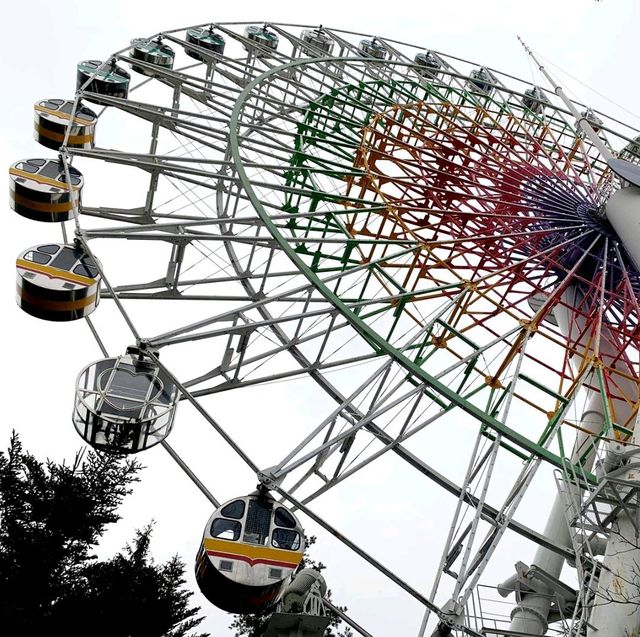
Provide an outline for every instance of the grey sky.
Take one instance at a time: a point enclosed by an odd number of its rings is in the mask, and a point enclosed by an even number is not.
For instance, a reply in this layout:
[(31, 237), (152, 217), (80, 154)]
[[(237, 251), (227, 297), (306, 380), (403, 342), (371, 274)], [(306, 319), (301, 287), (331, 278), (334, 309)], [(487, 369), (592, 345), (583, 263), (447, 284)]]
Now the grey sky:
[[(0, 151), (5, 168), (18, 159), (46, 154), (32, 139), (32, 104), (38, 99), (73, 95), (77, 60), (103, 57), (127, 45), (131, 38), (173, 28), (211, 21), (271, 20), (303, 24), (322, 24), (403, 40), (471, 60), (529, 80), (536, 76), (515, 36), (519, 35), (535, 50), (563, 70), (547, 65), (574, 98), (638, 124), (635, 112), (639, 93), (635, 66), (640, 5), (636, 0), (548, 0), (521, 2), (504, 0), (394, 3), (325, 1), (316, 3), (273, 2), (270, 6), (253, 0), (216, 6), (212, 2), (114, 1), (107, 3), (38, 0), (6, 7), (0, 43), (4, 82)], [(7, 414), (0, 425), (0, 445), (6, 446), (11, 428), (19, 430), (27, 449), (41, 457), (70, 458), (81, 443), (70, 422), (75, 376), (84, 365), (100, 356), (85, 324), (48, 324), (26, 316), (15, 306), (15, 255), (21, 250), (52, 237), (48, 224), (31, 223), (12, 214), (7, 206), (0, 275), (5, 335), (3, 381)], [(105, 539), (102, 551), (111, 553), (132, 537), (133, 530), (155, 518), (154, 552), (160, 560), (178, 552), (185, 558), (189, 572), (210, 506), (159, 449), (139, 457), (149, 467), (123, 511), (124, 519)], [(333, 540), (319, 541), (314, 554), (330, 566), (328, 580), (337, 601), (352, 608), (354, 616), (377, 637), (413, 634), (419, 621), (418, 607), (396, 589), (390, 587)], [(390, 513), (415, 524), (415, 530), (425, 538), (449, 515), (452, 498), (429, 488), (431, 517), (400, 511), (403, 506), (372, 497), (356, 515), (352, 501), (331, 500), (329, 504), (318, 503), (318, 510), (383, 560), (391, 562), (417, 585), (428, 585), (430, 579), (416, 576), (412, 555), (403, 556), (403, 535), (389, 518)], [(219, 441), (206, 432), (186, 406), (180, 408), (174, 435), (177, 447), (206, 475), (208, 485), (221, 500), (233, 497), (236, 477), (238, 494), (250, 491), (254, 483)], [(392, 495), (395, 489), (421, 490), (412, 473), (403, 468), (390, 487), (385, 478), (398, 469), (381, 462), (378, 475), (352, 487)], [(228, 617), (199, 598), (209, 617), (205, 626), (217, 637), (227, 634)], [(379, 524), (383, 516), (388, 546), (367, 546), (366, 524)], [(277, 427), (277, 418), (256, 406), (246, 414), (264, 420), (266, 429)], [(440, 545), (430, 545), (428, 539), (419, 558), (425, 565), (439, 557)], [(115, 354), (125, 346), (114, 337), (107, 347)], [(292, 414), (305, 411), (303, 398), (290, 406)], [(283, 454), (273, 448), (274, 461)], [(386, 612), (376, 604), (383, 598)]]

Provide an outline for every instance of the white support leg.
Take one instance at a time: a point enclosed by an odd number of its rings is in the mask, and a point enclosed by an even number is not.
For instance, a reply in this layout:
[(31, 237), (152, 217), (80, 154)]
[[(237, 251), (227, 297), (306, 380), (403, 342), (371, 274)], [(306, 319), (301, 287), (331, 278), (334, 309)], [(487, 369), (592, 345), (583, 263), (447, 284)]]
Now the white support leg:
[[(591, 615), (587, 637), (640, 637), (640, 532), (640, 507), (635, 493), (632, 498), (626, 511), (622, 510), (612, 525)], [(640, 488), (640, 469), (637, 465), (637, 461), (631, 460), (634, 466), (625, 471), (621, 477), (631, 483), (637, 483)], [(640, 442), (640, 433), (636, 429), (632, 439), (634, 446)]]
[[(591, 391), (588, 405), (581, 418), (580, 426), (570, 459), (574, 464), (586, 455), (583, 465), (586, 472), (592, 469), (595, 457), (595, 450), (592, 446), (592, 436), (601, 434), (605, 421), (603, 402), (600, 393)], [(633, 374), (624, 359), (619, 358), (613, 348), (614, 340), (610, 338), (605, 325), (600, 342), (600, 359), (607, 365), (621, 372), (617, 379), (620, 389), (628, 401), (618, 400), (612, 401), (618, 422), (625, 422), (631, 415), (633, 407), (630, 403), (637, 402), (640, 395), (637, 383), (632, 381)], [(547, 620), (551, 603), (551, 596), (532, 592), (524, 595), (520, 603), (513, 611), (510, 630), (533, 635), (544, 635), (547, 630)], [(580, 340), (572, 335), (583, 333), (584, 321), (570, 309), (580, 307), (582, 296), (577, 288), (568, 288), (563, 295), (563, 305), (553, 310), (561, 331), (571, 343), (576, 343), (577, 358), (581, 360), (590, 355), (590, 334), (585, 334)], [(544, 530), (544, 535), (556, 544), (571, 547), (570, 530), (566, 522), (566, 499), (557, 493)], [(559, 580), (564, 561), (562, 557), (540, 546), (532, 562), (554, 578)], [(625, 637), (624, 633), (606, 632), (607, 637)], [(600, 632), (597, 637), (604, 637), (605, 633)], [(596, 385), (595, 380), (590, 385)]]

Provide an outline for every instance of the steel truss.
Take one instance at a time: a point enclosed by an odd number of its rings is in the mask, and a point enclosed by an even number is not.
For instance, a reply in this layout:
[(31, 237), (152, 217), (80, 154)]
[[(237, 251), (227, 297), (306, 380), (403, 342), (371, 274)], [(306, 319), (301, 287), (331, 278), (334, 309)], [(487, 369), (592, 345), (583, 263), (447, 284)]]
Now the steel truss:
[[(416, 630), (421, 634), (439, 618), (454, 621), (460, 634), (508, 634), (478, 616), (478, 592), (489, 563), (500, 564), (500, 541), (508, 530), (581, 566), (588, 557), (582, 543), (560, 546), (517, 519), (535, 481), (557, 470), (560, 482), (579, 475), (571, 492), (582, 525), (604, 492), (583, 454), (567, 460), (587, 392), (598, 393), (606, 410), (605, 426), (588, 437), (589, 449), (605, 441), (628, 441), (637, 412), (638, 344), (638, 274), (598, 211), (618, 182), (564, 104), (553, 102), (540, 114), (522, 104), (529, 85), (495, 71), (491, 93), (481, 93), (468, 84), (473, 64), (437, 53), (442, 68), (430, 75), (412, 62), (418, 46), (377, 38), (388, 54), (383, 62), (359, 55), (357, 34), (326, 28), (336, 50), (324, 58), (299, 36), (300, 26), (268, 24), (282, 38), (278, 52), (267, 55), (243, 36), (244, 24), (219, 24), (230, 53), (220, 56), (183, 41), (184, 28), (159, 34), (174, 47), (197, 51), (206, 62), (170, 71), (136, 62), (155, 76), (140, 83), (128, 100), (79, 92), (77, 97), (103, 104), (100, 127), (115, 119), (100, 148), (64, 150), (63, 159), (86, 172), (89, 182), (108, 170), (133, 206), (97, 204), (86, 195), (76, 227), (77, 237), (103, 262), (104, 298), (114, 299), (132, 334), (122, 336), (123, 351), (130, 338), (149, 350), (175, 379), (183, 396), (264, 483), (363, 558), (419, 603)], [(398, 558), (386, 566), (368, 549), (337, 530), (341, 521), (313, 512), (329, 491), (339, 493), (347, 478), (372, 471), (382, 457), (392, 456), (455, 496), (453, 516), (440, 540), (442, 553), (430, 588)], [(302, 380), (318, 387), (329, 400), (297, 427), (283, 423), (268, 466), (254, 460), (259, 452), (229, 434), (242, 423), (220, 423), (207, 404), (220, 393), (232, 404), (256, 386)], [(638, 134), (607, 118), (598, 132), (601, 145), (619, 151)], [(214, 505), (216, 485), (208, 485), (167, 442), (165, 447)], [(570, 337), (558, 326), (557, 315), (568, 314)], [(595, 569), (578, 567), (577, 589)], [(97, 313), (91, 328), (97, 338), (106, 329)], [(567, 289), (580, 288), (580, 303), (567, 301)], [(412, 496), (405, 483), (394, 486), (399, 499)], [(286, 418), (287, 406), (264, 405)], [(451, 598), (460, 606), (454, 612), (444, 604)], [(556, 618), (569, 627), (571, 614)], [(586, 621), (576, 610), (573, 624)], [(125, 49), (114, 56), (127, 63)], [(408, 499), (418, 511), (425, 503)], [(512, 573), (508, 557), (503, 577)]]

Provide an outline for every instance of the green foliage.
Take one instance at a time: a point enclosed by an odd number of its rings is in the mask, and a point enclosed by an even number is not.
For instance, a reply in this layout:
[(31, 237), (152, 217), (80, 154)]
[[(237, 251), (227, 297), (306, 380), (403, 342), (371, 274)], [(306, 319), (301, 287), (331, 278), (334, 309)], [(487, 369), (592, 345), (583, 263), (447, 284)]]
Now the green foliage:
[[(260, 614), (236, 615), (232, 624), (228, 627), (234, 631), (235, 637), (261, 637), (265, 634), (268, 622), (272, 613)], [(352, 637), (353, 633), (349, 627), (343, 627), (340, 617), (334, 613), (330, 612), (331, 619), (324, 637)], [(305, 568), (311, 568), (321, 572), (327, 567), (321, 562), (317, 562), (309, 557), (308, 550), (316, 541), (316, 536), (305, 537), (305, 548), (304, 557), (295, 573)], [(326, 598), (331, 601), (331, 591), (328, 589)], [(346, 612), (347, 607), (338, 607), (342, 612)]]
[(124, 552), (107, 561), (88, 563), (65, 596), (56, 606), (56, 634), (63, 634), (66, 620), (73, 615), (80, 625), (91, 626), (94, 637), (163, 635), (169, 637), (180, 637), (196, 626), (203, 620), (195, 617), (199, 608), (189, 608), (188, 604), (191, 592), (184, 590), (184, 564), (176, 557), (161, 565), (156, 565), (149, 555), (151, 524), (137, 533), (132, 546), (127, 546)]
[[(99, 637), (183, 637), (203, 620), (197, 616), (199, 608), (189, 608), (190, 591), (184, 589), (184, 564), (176, 557), (163, 564), (155, 564), (149, 554), (151, 525), (138, 532), (132, 543), (110, 560), (98, 561), (91, 553), (108, 525), (120, 519), (117, 509), (137, 478), (140, 465), (134, 460), (125, 461), (93, 452), (77, 456), (73, 465), (40, 462), (24, 450), (15, 432), (7, 453), (0, 453), (0, 624), (3, 634), (13, 637), (40, 637), (43, 633), (64, 634), (71, 637), (89, 634)], [(208, 637), (191, 633), (189, 637)]]

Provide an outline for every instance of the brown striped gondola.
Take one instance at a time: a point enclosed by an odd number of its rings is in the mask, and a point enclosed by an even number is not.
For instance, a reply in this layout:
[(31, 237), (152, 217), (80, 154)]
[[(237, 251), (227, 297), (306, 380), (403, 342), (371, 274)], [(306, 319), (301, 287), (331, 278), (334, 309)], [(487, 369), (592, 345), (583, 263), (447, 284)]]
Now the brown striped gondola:
[[(67, 182), (66, 172), (62, 163), (57, 160), (36, 158), (18, 161), (9, 168), (10, 182), (10, 207), (21, 216), (34, 220), (46, 222), (60, 222), (69, 220), (75, 217), (75, 213), (80, 203), (81, 193), (84, 181), (81, 172), (69, 165), (69, 173), (71, 184), (71, 189)], [(77, 206), (73, 205), (72, 196), (77, 196)]]
[(17, 303), (22, 310), (37, 318), (54, 321), (68, 321), (87, 317), (96, 307), (99, 300), (99, 290), (100, 276), (95, 261), (77, 244), (46, 244), (30, 248), (21, 253), (16, 260), (17, 282)]

